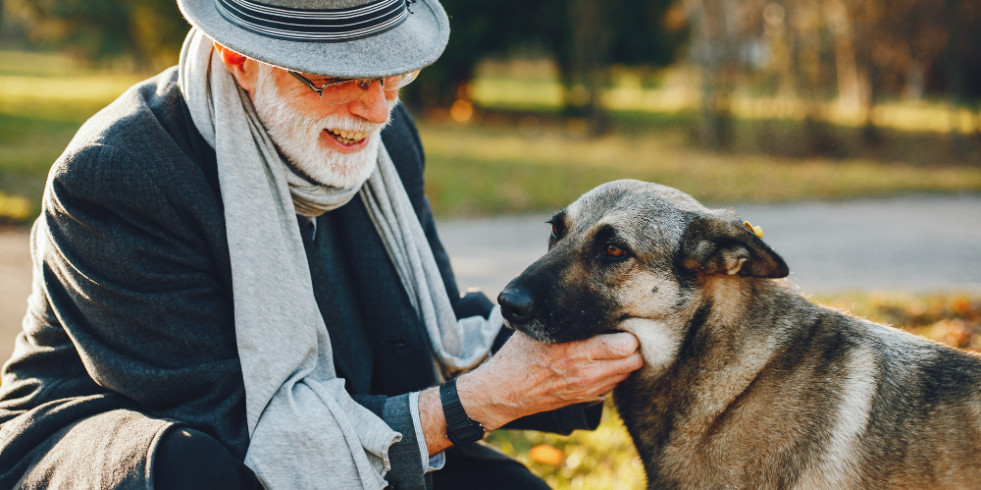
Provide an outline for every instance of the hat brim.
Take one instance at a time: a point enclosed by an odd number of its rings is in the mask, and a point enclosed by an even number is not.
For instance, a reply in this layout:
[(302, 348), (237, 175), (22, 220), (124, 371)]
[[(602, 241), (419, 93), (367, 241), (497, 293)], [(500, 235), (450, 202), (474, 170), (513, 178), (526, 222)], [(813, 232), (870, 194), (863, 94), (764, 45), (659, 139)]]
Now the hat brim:
[(250, 31), (229, 21), (218, 12), (215, 0), (178, 0), (179, 8), (190, 24), (224, 46), (248, 57), (285, 69), (304, 73), (349, 78), (375, 78), (415, 71), (435, 62), (446, 46), (449, 36), (449, 23), (445, 12), (437, 0), (419, 0), (411, 5), (411, 12), (404, 22), (392, 29), (366, 38), (339, 42), (294, 41), (270, 37)]

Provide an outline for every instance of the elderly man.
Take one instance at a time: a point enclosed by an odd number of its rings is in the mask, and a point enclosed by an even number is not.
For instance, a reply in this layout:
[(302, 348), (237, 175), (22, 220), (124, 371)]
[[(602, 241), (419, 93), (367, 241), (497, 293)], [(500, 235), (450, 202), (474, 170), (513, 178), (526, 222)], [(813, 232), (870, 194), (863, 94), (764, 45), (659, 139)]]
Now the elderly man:
[(547, 345), (501, 331), (500, 311), (483, 295), (459, 295), (423, 193), (421, 145), (408, 114), (398, 102), (398, 91), (441, 54), (450, 32), (446, 15), (434, 0), (177, 0), (192, 26), (177, 66), (135, 86), (85, 124), (51, 170), (32, 240), (35, 269), (33, 291), (14, 355), (4, 367), (0, 397), (0, 488), (382, 488), (539, 488), (545, 485), (519, 464), (477, 443), (486, 432), (518, 420), (561, 433), (595, 424), (595, 401), (642, 364), (634, 337), (622, 332), (571, 344)]

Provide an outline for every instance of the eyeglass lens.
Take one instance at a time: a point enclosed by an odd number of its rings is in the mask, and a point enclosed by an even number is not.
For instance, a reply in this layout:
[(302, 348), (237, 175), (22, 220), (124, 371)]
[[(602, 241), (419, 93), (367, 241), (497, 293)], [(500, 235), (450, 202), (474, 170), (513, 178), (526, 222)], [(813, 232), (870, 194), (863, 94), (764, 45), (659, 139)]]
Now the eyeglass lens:
[(389, 92), (394, 92), (407, 85), (415, 79), (418, 74), (418, 71), (409, 73), (395, 75), (378, 79), (354, 79), (335, 82), (328, 82), (322, 85), (323, 89), (321, 93), (321, 98), (324, 103), (331, 104), (337, 104), (349, 102), (358, 98), (373, 85), (375, 81), (381, 81), (384, 91)]

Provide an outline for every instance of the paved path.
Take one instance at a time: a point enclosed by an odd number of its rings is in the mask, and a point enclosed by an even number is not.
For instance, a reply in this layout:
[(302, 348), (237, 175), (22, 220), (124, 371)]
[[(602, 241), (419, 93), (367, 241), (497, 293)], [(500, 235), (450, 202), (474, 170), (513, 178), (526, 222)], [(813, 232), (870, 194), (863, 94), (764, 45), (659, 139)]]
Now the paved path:
[[(981, 194), (955, 196), (926, 196), (852, 201), (836, 203), (805, 203), (774, 206), (758, 205), (735, 205), (742, 218), (764, 228), (765, 240), (790, 264), (792, 280), (807, 294), (847, 290), (922, 291), (964, 291), (981, 293)], [(440, 234), (451, 256), (461, 288), (478, 287), (494, 298), (508, 281), (544, 252), (548, 228), (545, 215), (440, 222)], [(8, 357), (25, 308), (25, 301), (29, 291), (30, 271), (27, 232), (23, 230), (0, 231), (0, 360)]]
[[(816, 293), (846, 290), (929, 291), (965, 290), (981, 292), (981, 195), (923, 196), (828, 203), (804, 203), (780, 205), (733, 205), (742, 218), (762, 227), (767, 241), (789, 264), (793, 281), (805, 292)], [(451, 256), (461, 288), (476, 286), (493, 296), (513, 277), (545, 251), (549, 227), (545, 223), (548, 215), (445, 222), (440, 225), (440, 234)]]

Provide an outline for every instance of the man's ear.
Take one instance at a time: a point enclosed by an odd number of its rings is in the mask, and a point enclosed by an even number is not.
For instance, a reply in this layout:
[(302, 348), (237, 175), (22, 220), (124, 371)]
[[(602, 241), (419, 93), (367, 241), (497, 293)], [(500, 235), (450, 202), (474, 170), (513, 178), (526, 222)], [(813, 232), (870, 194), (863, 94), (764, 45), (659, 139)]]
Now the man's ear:
[(258, 66), (257, 62), (214, 41), (214, 46), (223, 63), (242, 88), (251, 94), (252, 90), (255, 85), (258, 72)]
[(754, 233), (739, 223), (720, 217), (697, 217), (689, 224), (684, 235), (681, 248), (682, 262), (687, 268), (709, 274), (737, 275), (764, 278), (782, 278), (790, 274), (786, 262)]

